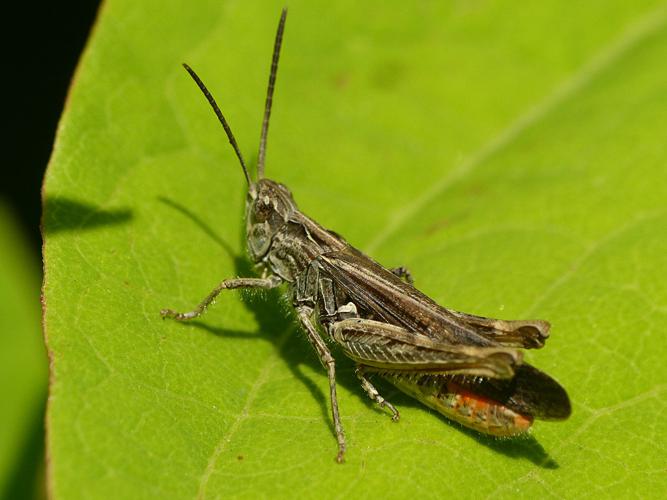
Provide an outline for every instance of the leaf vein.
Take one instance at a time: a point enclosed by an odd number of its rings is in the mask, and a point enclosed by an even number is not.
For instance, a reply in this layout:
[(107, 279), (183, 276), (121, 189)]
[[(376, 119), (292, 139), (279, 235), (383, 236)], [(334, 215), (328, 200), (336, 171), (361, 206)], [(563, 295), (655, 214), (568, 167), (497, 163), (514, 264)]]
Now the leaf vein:
[(456, 167), (434, 182), (425, 193), (397, 210), (385, 226), (363, 250), (367, 253), (372, 253), (381, 246), (395, 233), (431, 203), (437, 196), (474, 171), (495, 155), (510, 145), (527, 130), (544, 119), (561, 104), (574, 96), (622, 58), (641, 42), (663, 27), (667, 19), (667, 10), (663, 4), (626, 28), (620, 36), (604, 47), (577, 71), (558, 86), (542, 100), (522, 114), (513, 122), (494, 136), (480, 148), (471, 154)]
[(294, 328), (288, 328), (278, 339), (276, 343), (276, 349), (272, 354), (250, 389), (247, 396), (246, 401), (241, 411), (226, 432), (221, 437), (208, 460), (207, 465), (200, 479), (197, 497), (199, 499), (205, 498), (207, 486), (211, 476), (215, 470), (219, 458), (242, 424), (248, 417), (250, 409), (256, 398), (260, 389), (270, 379), (270, 374), (278, 359), (277, 352), (279, 352), (289, 336), (293, 333)]

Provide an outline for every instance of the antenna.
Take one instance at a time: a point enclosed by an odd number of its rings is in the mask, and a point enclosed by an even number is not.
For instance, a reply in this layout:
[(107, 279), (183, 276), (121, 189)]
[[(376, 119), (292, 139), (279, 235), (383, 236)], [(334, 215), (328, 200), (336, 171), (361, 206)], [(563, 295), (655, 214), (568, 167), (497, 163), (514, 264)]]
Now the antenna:
[(265, 156), (269, 122), (271, 111), (273, 95), (281, 47), (287, 12), (286, 6), (282, 11), (275, 39), (271, 66), (263, 120), (260, 140), (257, 169), (258, 179), (264, 178)]
[(234, 149), (243, 170), (248, 185), (252, 184), (247, 168), (237, 143), (229, 125), (223, 115), (215, 100), (204, 84), (191, 67), (184, 63), (183, 66), (198, 86), (208, 101), (223, 127), (230, 143)]

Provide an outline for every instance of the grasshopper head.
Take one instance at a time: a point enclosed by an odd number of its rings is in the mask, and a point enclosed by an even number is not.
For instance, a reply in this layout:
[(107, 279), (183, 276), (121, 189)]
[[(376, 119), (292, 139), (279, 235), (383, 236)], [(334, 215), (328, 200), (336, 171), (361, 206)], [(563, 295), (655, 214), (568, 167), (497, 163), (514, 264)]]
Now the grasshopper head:
[(262, 261), (270, 248), (273, 237), (288, 220), (297, 208), (290, 192), (283, 184), (264, 178), (264, 168), (267, 136), (280, 50), (287, 13), (286, 7), (282, 11), (275, 39), (269, 83), (267, 91), (260, 141), (257, 166), (257, 181), (253, 182), (235, 138), (228, 123), (212, 95), (196, 73), (186, 64), (182, 64), (202, 92), (219, 120), (238, 159), (249, 187), (246, 205), (246, 224), (247, 238), (250, 256), (256, 262)]
[(251, 258), (257, 262), (265, 256), (269, 249), (273, 237), (289, 219), (297, 207), (291, 193), (287, 187), (274, 181), (263, 178), (250, 185), (246, 202), (246, 226), (248, 247)]

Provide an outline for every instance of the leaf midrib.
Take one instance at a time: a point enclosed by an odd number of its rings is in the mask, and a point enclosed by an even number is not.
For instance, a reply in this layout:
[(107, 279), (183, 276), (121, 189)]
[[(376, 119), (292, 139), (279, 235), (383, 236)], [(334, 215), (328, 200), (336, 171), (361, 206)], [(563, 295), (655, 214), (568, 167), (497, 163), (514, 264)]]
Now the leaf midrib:
[(559, 105), (574, 97), (594, 81), (599, 76), (619, 62), (637, 46), (665, 25), (667, 21), (667, 4), (663, 4), (658, 8), (652, 10), (637, 21), (629, 23), (619, 36), (603, 47), (576, 72), (556, 86), (553, 91), (525, 112), (518, 115), (516, 119), (476, 150), (468, 155), (459, 165), (434, 182), (431, 188), (408, 203), (396, 209), (385, 225), (363, 249), (365, 253), (372, 254), (385, 244), (388, 240), (434, 200), (457, 182), (469, 175), (500, 152), (513, 144), (527, 130), (546, 119)]

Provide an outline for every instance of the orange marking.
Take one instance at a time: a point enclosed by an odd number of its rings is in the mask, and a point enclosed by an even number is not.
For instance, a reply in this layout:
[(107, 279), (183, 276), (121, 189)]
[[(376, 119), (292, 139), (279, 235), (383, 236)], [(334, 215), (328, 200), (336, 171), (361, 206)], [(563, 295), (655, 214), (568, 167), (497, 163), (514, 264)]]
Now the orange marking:
[(465, 426), (486, 434), (505, 437), (514, 436), (524, 433), (531, 427), (533, 420), (531, 416), (523, 415), (495, 401), (462, 388), (451, 381), (447, 387), (451, 400), (450, 406), (446, 412), (447, 416)]

